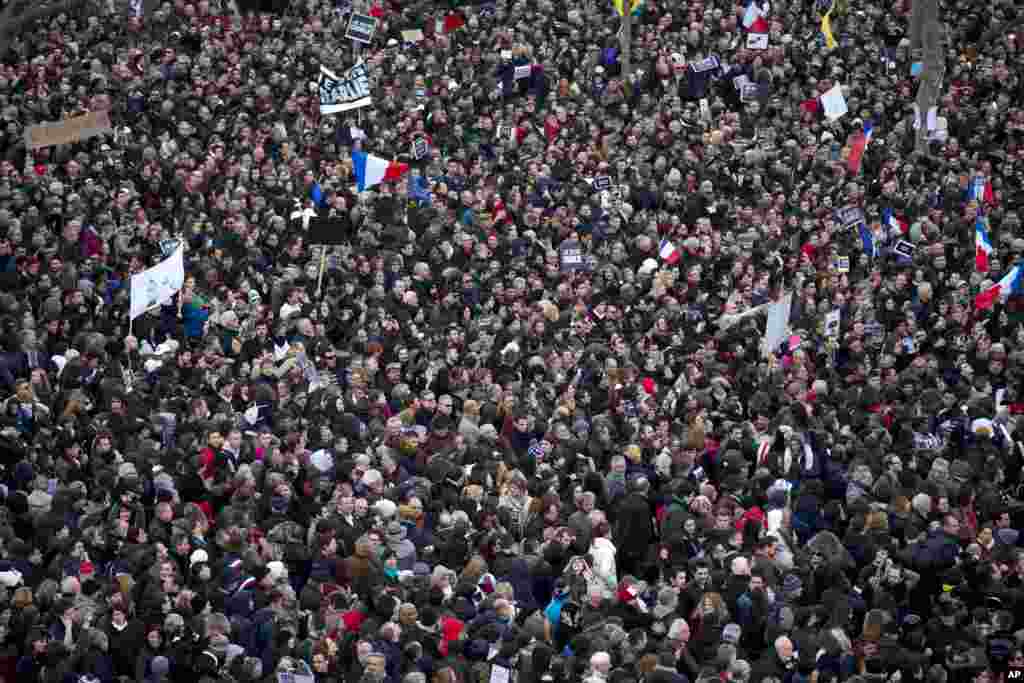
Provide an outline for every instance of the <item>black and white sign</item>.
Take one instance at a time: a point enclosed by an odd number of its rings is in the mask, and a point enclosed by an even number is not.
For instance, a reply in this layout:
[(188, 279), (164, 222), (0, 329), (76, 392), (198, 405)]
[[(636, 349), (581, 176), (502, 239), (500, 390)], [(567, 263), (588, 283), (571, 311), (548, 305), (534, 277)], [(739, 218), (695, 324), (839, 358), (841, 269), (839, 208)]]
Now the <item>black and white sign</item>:
[(841, 310), (837, 308), (826, 314), (824, 326), (825, 332), (825, 336), (834, 339), (839, 337), (841, 322)]
[(369, 15), (353, 14), (350, 20), (346, 34), (346, 38), (367, 44), (371, 42), (376, 30), (378, 19)]
[(836, 213), (837, 220), (844, 228), (861, 223), (865, 220), (863, 211), (857, 207), (850, 206), (839, 209)]
[(912, 243), (904, 240), (899, 240), (893, 248), (893, 251), (899, 256), (909, 259), (913, 259), (916, 248)]
[(514, 80), (519, 80), (531, 77), (533, 68), (533, 64), (529, 64), (525, 65), (517, 66), (514, 69)]
[(600, 176), (595, 178), (593, 182), (593, 186), (596, 191), (602, 191), (610, 188), (612, 183), (610, 176)]
[(769, 38), (768, 34), (760, 33), (749, 33), (747, 39), (747, 48), (754, 50), (764, 50), (768, 48), (769, 42)]
[(429, 152), (429, 146), (425, 138), (416, 138), (412, 144), (412, 155), (415, 160), (420, 160), (426, 158)]
[(710, 56), (701, 61), (691, 65), (694, 72), (699, 73), (710, 71), (718, 68), (721, 64), (717, 56)]
[(563, 242), (559, 247), (560, 260), (562, 272), (567, 272), (581, 270), (585, 269), (584, 256), (581, 244), (578, 241), (569, 239)]
[(759, 86), (755, 83), (748, 83), (743, 85), (740, 91), (740, 99), (745, 102), (753, 100), (758, 98), (760, 91)]
[(320, 114), (332, 114), (360, 108), (372, 104), (368, 71), (366, 63), (360, 62), (340, 76), (322, 66), (319, 84)]

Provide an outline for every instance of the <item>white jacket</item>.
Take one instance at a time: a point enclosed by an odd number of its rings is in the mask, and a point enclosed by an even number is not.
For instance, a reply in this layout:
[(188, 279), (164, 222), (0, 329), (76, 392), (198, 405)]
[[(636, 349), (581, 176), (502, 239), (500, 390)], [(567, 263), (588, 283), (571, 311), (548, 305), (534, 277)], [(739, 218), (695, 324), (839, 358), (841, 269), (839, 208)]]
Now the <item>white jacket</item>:
[(617, 576), (616, 556), (617, 550), (614, 544), (608, 538), (600, 537), (593, 540), (589, 551), (593, 561), (592, 571), (594, 576), (587, 590), (598, 586), (602, 591), (605, 598), (610, 599), (615, 597), (618, 583)]

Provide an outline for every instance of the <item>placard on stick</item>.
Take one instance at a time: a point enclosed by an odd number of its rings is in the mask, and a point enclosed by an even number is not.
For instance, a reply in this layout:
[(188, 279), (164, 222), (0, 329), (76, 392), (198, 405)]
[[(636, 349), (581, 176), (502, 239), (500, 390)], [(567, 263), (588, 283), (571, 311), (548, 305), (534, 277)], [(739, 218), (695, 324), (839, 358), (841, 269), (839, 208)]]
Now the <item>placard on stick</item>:
[(764, 33), (750, 33), (747, 38), (747, 48), (754, 50), (764, 50), (768, 48), (769, 40), (769, 35)]
[(414, 159), (419, 160), (426, 158), (429, 152), (429, 146), (427, 142), (424, 138), (416, 138), (412, 143), (412, 155)]
[(346, 38), (369, 45), (372, 40), (376, 30), (378, 19), (368, 15), (352, 14), (346, 34)]
[(899, 240), (893, 248), (894, 253), (902, 257), (913, 260), (916, 249), (915, 245), (905, 240)]

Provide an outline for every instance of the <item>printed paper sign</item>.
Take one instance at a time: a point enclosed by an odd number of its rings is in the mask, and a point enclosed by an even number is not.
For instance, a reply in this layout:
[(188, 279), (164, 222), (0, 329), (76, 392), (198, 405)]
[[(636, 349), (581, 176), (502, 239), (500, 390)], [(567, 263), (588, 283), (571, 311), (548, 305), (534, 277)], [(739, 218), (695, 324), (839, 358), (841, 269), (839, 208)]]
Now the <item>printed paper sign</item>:
[(598, 191), (606, 190), (610, 188), (612, 184), (610, 176), (601, 176), (594, 179), (593, 184), (594, 189)]
[(406, 30), (400, 31), (404, 42), (415, 43), (422, 41), (425, 37), (421, 29), (414, 29), (410, 30)]
[(376, 30), (378, 19), (369, 15), (353, 14), (350, 20), (346, 34), (346, 38), (359, 42), (367, 44), (371, 42)]
[(834, 339), (839, 337), (841, 318), (840, 309), (836, 308), (826, 314), (824, 329), (825, 329), (825, 336)]
[(698, 62), (690, 65), (690, 67), (695, 72), (700, 73), (716, 69), (721, 65), (718, 57), (712, 56)]
[(567, 240), (560, 245), (559, 250), (561, 265), (561, 271), (566, 272), (580, 270), (585, 268), (583, 253), (580, 243), (575, 240)]
[(834, 121), (840, 118), (848, 112), (848, 107), (840, 85), (837, 84), (822, 96), (821, 99), (825, 115), (829, 120)]
[(514, 70), (514, 79), (519, 80), (530, 77), (532, 73), (533, 66), (528, 64), (529, 65), (516, 66)]
[(420, 160), (426, 157), (429, 152), (429, 146), (427, 142), (424, 138), (416, 138), (412, 144), (412, 155), (416, 160)]
[(848, 273), (850, 269), (850, 258), (847, 256), (837, 256), (834, 263), (834, 268), (837, 273)]
[(740, 91), (740, 97), (741, 101), (750, 101), (758, 98), (760, 91), (759, 85), (752, 83), (746, 83)]
[(847, 227), (861, 223), (865, 220), (863, 210), (858, 207), (849, 206), (839, 209), (836, 213), (836, 217), (838, 221), (843, 227)]
[(893, 248), (894, 253), (902, 257), (909, 259), (913, 259), (916, 248), (913, 244), (904, 240), (899, 240)]
[(764, 50), (768, 48), (769, 42), (769, 35), (762, 33), (750, 33), (747, 38), (747, 48), (755, 50)]

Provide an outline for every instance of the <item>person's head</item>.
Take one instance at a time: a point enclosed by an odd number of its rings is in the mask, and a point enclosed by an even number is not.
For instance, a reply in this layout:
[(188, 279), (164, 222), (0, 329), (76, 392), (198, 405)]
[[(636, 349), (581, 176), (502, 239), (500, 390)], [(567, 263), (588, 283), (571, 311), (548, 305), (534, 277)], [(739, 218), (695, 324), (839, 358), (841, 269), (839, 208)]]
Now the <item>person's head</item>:
[(774, 647), (776, 655), (782, 662), (787, 663), (791, 661), (794, 655), (794, 647), (792, 641), (786, 636), (779, 636), (774, 642)]
[(943, 518), (943, 523), (942, 527), (944, 532), (954, 536), (959, 535), (961, 525), (959, 520), (954, 514), (945, 514)]
[(19, 402), (25, 404), (30, 403), (34, 400), (34, 396), (30, 382), (23, 380), (16, 383), (15, 388), (15, 394)]
[(591, 655), (590, 662), (591, 670), (595, 673), (605, 676), (611, 671), (611, 658), (608, 652), (600, 651)]
[(686, 620), (682, 618), (677, 618), (670, 626), (667, 636), (668, 640), (678, 645), (684, 645), (689, 642), (691, 635), (691, 630)]

